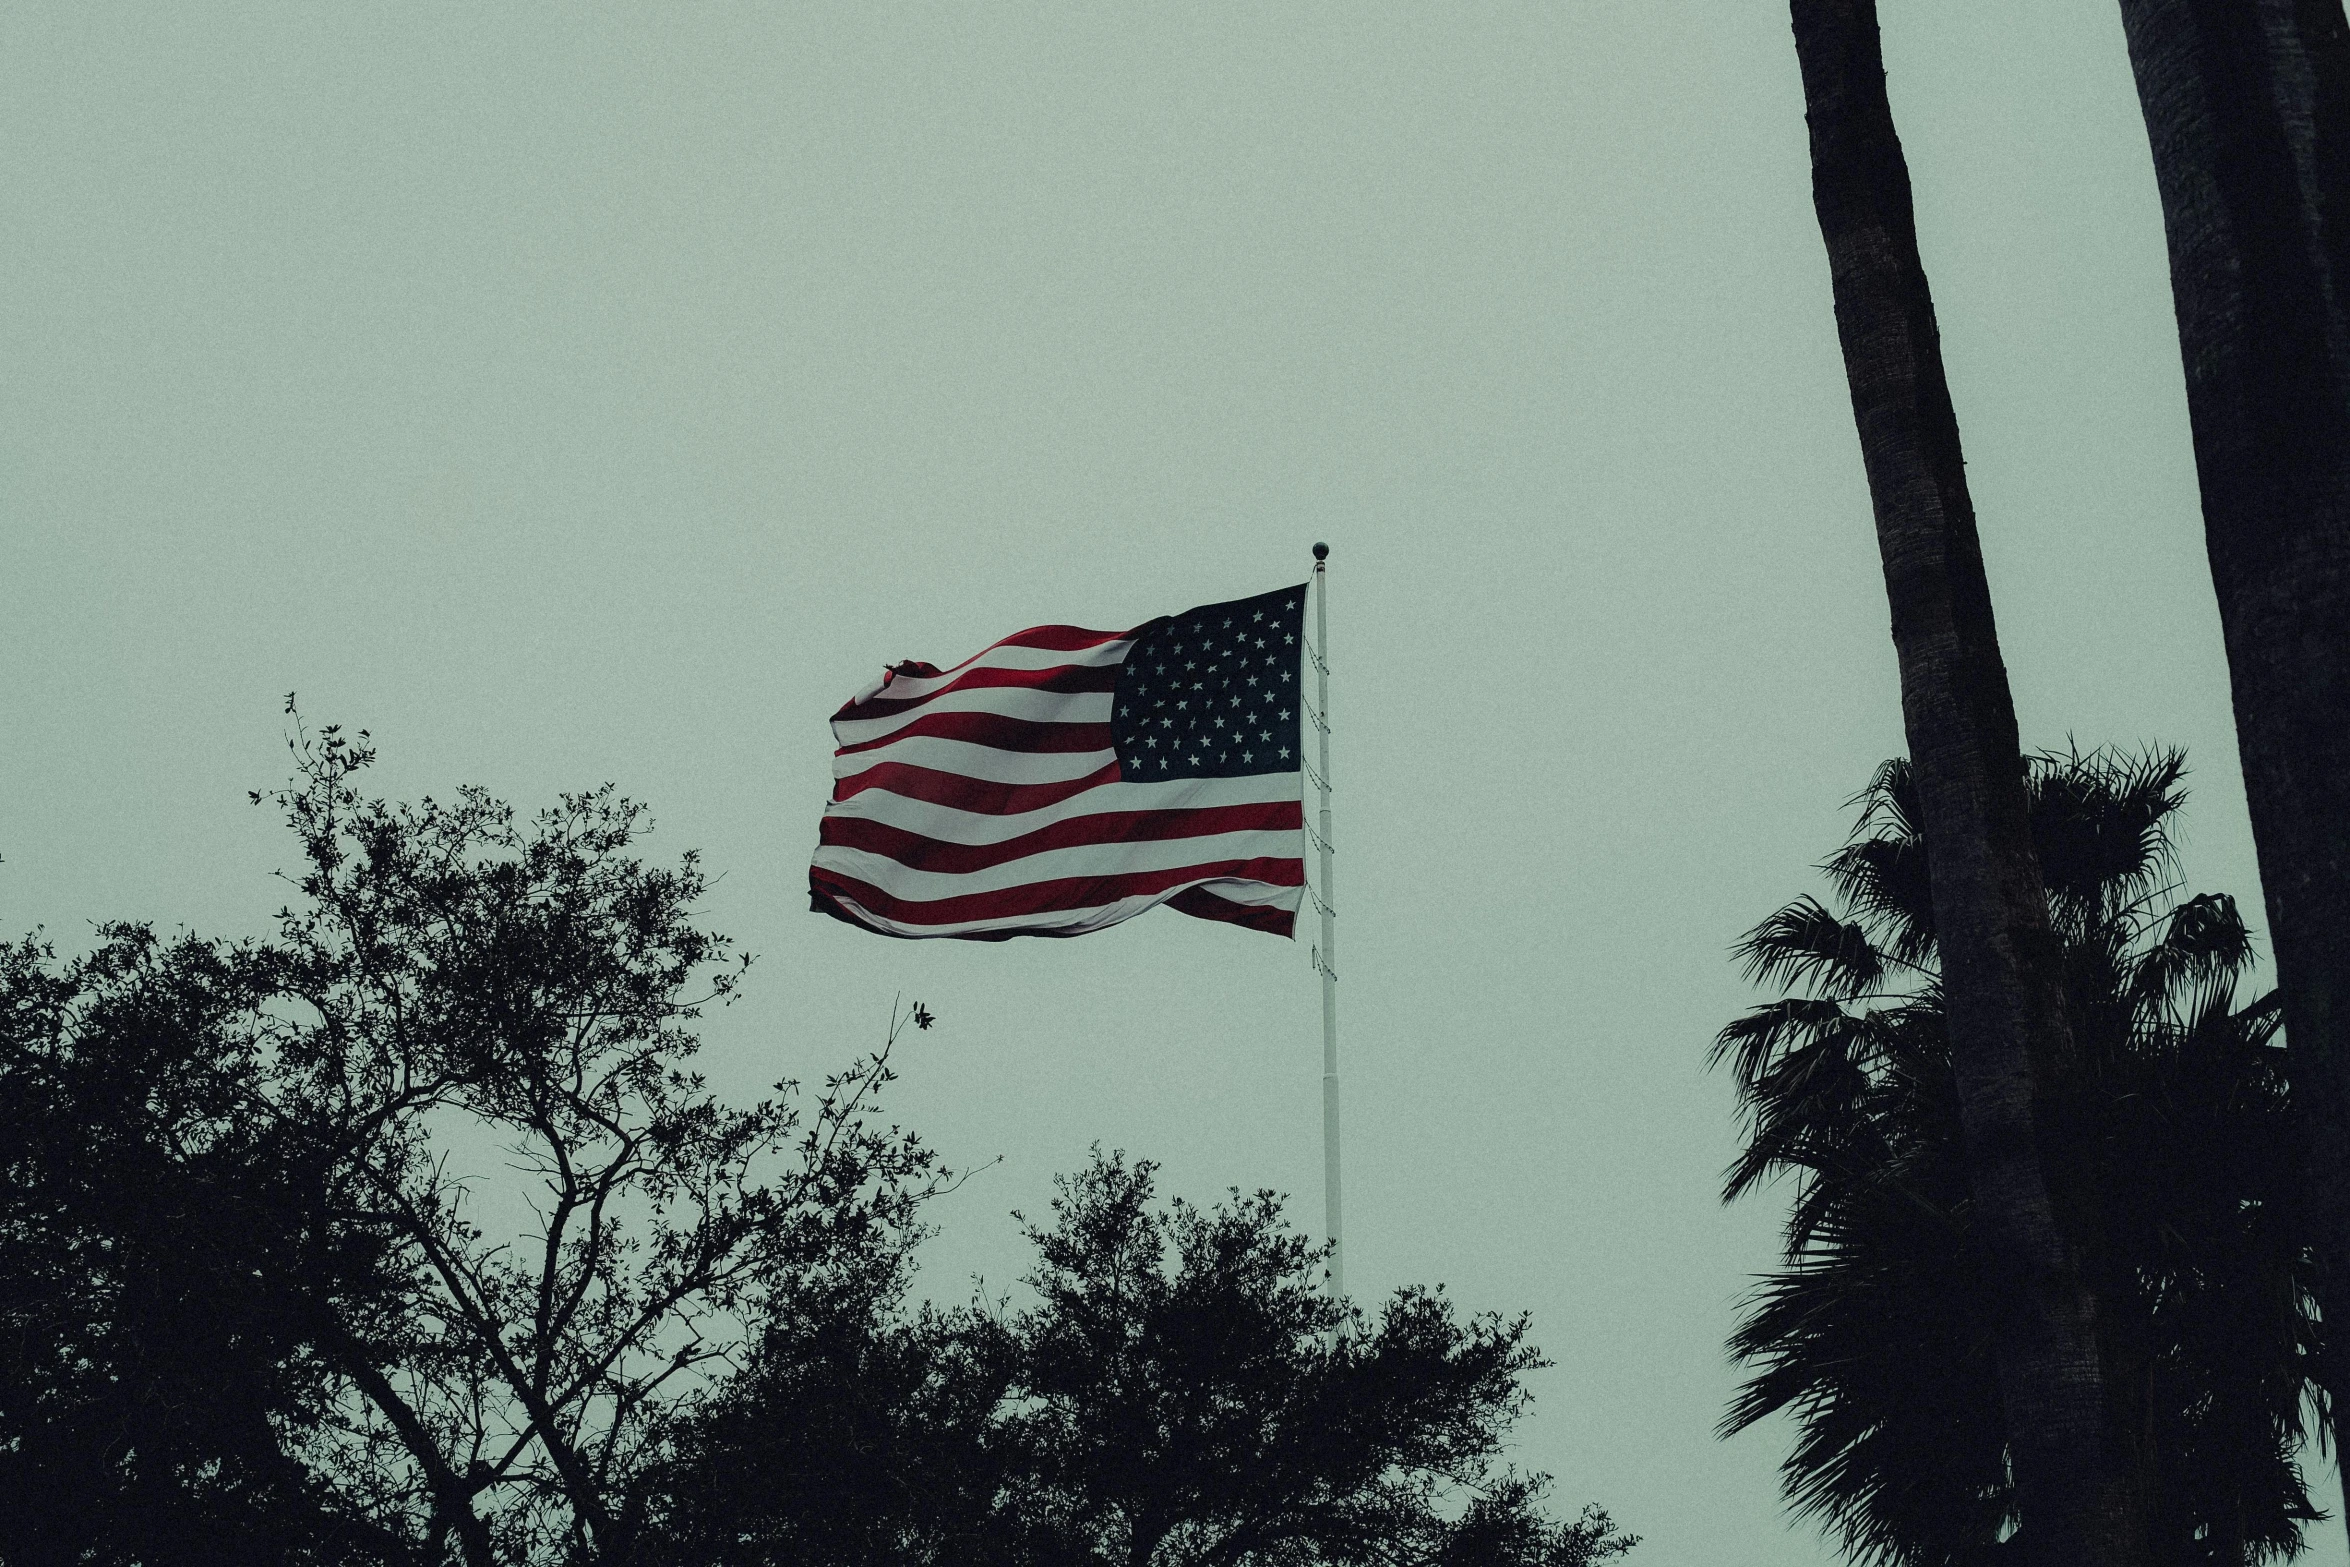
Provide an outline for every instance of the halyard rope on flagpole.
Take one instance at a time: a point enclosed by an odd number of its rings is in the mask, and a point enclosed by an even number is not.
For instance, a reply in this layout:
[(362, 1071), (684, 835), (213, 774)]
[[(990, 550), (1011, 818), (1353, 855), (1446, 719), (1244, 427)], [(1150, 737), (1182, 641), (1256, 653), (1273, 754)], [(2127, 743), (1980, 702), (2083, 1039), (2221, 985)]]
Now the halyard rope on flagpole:
[(1331, 1298), (1344, 1301), (1341, 1210), (1340, 1113), (1336, 1018), (1335, 923), (1332, 872), (1329, 703), (1327, 654), (1327, 543), (1313, 545), (1316, 633), (1306, 648), (1317, 673), (1317, 700), (1310, 714), (1318, 731), (1319, 769), (1308, 768), (1319, 790), (1319, 831), (1313, 835), (1319, 856), (1318, 888), (1309, 889), (1320, 914), (1320, 942), (1312, 957), (1321, 979), (1323, 1022), (1323, 1086), (1326, 1216), (1326, 1237), (1330, 1247), (1327, 1282)]

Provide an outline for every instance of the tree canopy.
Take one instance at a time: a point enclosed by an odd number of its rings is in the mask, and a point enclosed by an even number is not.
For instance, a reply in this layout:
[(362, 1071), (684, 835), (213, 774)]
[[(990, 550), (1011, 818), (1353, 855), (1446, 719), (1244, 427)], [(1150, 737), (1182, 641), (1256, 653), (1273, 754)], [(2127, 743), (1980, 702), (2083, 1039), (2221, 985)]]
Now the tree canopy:
[(1218, 1564), (1332, 1563), (1578, 1567), (1618, 1555), (1632, 1544), (1596, 1509), (1562, 1524), (1542, 1511), (1547, 1476), (1519, 1474), (1499, 1462), (1504, 1437), (1528, 1401), (1521, 1377), (1541, 1363), (1522, 1319), (1458, 1315), (1440, 1290), (1403, 1289), (1371, 1313), (1336, 1302), (1321, 1287), (1322, 1249), (1287, 1227), (1272, 1193), (1238, 1194), (1211, 1209), (1154, 1202), (1154, 1166), (1099, 1153), (1090, 1168), (1062, 1180), (1051, 1223), (1028, 1230), (1037, 1258), (1024, 1308), (983, 1300), (956, 1312), (796, 1313), (772, 1323), (760, 1356), (700, 1414), (674, 1475), (669, 1520), (689, 1559), (755, 1564), (807, 1561)]
[(373, 758), (364, 735), (297, 736), (295, 782), (277, 796), (303, 853), (274, 939), (238, 944), (111, 926), (90, 955), (62, 962), (37, 939), (17, 944), (0, 967), (0, 1099), (8, 1180), (0, 1208), (0, 1329), (7, 1352), (0, 1467), (8, 1561), (628, 1561), (644, 1522), (644, 1481), (673, 1421), (770, 1298), (889, 1267), (944, 1174), (915, 1137), (871, 1119), (872, 1098), (890, 1076), (885, 1049), (805, 1096), (791, 1083), (749, 1108), (724, 1105), (689, 1068), (699, 1007), (731, 995), (742, 965), (693, 915), (707, 882), (693, 859), (662, 869), (638, 856), (644, 812), (608, 790), (566, 798), (526, 822), (478, 791), (409, 807), (362, 796), (354, 780)]
[(727, 1104), (692, 1069), (703, 1008), (733, 997), (748, 964), (696, 914), (708, 882), (692, 855), (665, 867), (643, 857), (644, 810), (606, 788), (524, 817), (479, 791), (403, 805), (366, 795), (367, 736), (295, 731), (295, 778), (275, 794), (301, 852), (272, 936), (238, 943), (114, 924), (77, 956), (34, 936), (0, 949), (0, 1559), (10, 1567), (253, 1564), (1067, 1563), (1589, 1563), (1627, 1547), (1601, 1514), (1558, 1524), (1540, 1508), (1544, 1482), (1499, 1462), (1536, 1358), (1523, 1320), (1458, 1316), (1438, 1291), (1405, 1290), (1369, 1316), (1321, 1292), (1321, 1257), (1263, 1192), (1206, 1210), (1153, 1204), (1153, 1166), (1111, 1157), (1064, 1181), (1052, 1223), (1034, 1228), (1033, 1305), (909, 1306), (924, 1205), (953, 1180), (916, 1136), (878, 1116), (899, 1029), (936, 1021), (925, 1006), (894, 1013), (883, 1046), (807, 1093), (788, 1080), (754, 1105)]

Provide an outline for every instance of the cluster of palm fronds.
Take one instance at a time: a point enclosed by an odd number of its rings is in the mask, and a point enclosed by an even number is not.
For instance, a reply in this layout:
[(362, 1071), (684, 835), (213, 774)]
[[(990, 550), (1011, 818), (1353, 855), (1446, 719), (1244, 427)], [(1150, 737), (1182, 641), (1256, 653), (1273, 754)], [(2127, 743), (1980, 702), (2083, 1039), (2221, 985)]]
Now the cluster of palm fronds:
[[(2239, 1564), (2296, 1552), (2312, 1508), (2296, 1461), (2314, 1388), (2315, 1331), (2274, 995), (2238, 1002), (2253, 965), (2252, 940), (2230, 897), (2181, 895), (2169, 830), (2183, 799), (2179, 753), (2044, 755), (2029, 766), (2034, 835), (2065, 960), (2072, 1052), (2044, 1086), (2042, 1141), (2072, 1229), (2088, 1239), (2109, 1385), (2135, 1463), (2157, 1561)], [(1757, 1370), (1724, 1422), (1731, 1432), (1785, 1409), (1798, 1431), (1785, 1471), (1789, 1499), (1833, 1528), (1856, 1559), (1911, 1564), (2001, 1561), (2016, 1520), (1991, 1343), (2002, 1295), (1987, 1279), (1975, 1242), (1939, 982), (1926, 848), (1910, 768), (1889, 761), (1855, 802), (1862, 814), (1849, 842), (1826, 864), (1836, 907), (1801, 898), (1757, 926), (1739, 949), (1754, 980), (1790, 992), (1723, 1029), (1714, 1056), (1733, 1067), (1749, 1136), (1726, 1181), (1731, 1199), (1778, 1175), (1794, 1178), (1784, 1266), (1756, 1289), (1731, 1349)]]

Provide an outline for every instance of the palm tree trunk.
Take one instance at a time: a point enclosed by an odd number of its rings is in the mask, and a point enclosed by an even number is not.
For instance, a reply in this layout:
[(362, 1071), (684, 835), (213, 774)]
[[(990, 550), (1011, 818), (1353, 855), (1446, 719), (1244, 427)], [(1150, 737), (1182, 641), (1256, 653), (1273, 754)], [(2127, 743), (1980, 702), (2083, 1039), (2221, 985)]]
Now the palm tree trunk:
[(1906, 734), (1921, 801), (1969, 1177), (2005, 1319), (1992, 1326), (2026, 1548), (2032, 1561), (2108, 1567), (2144, 1554), (2125, 1444), (2115, 1438), (2102, 1372), (2095, 1299), (2080, 1243), (2061, 1226), (2034, 1126), (2035, 1085), (2070, 1048), (2055, 941), (2031, 838), (2016, 720), (1998, 640), (1929, 290), (1917, 248), (1909, 178), (1887, 99), (1874, 0), (1791, 0), (1810, 131), (1815, 204), (1831, 267), (1837, 322), (1875, 516), (1901, 676)]
[[(2227, 649), (2238, 738), (2278, 974), (2319, 1268), (2319, 1304), (2328, 1325), (2350, 1322), (2350, 36), (2340, 0), (2122, 0), (2121, 8), (2161, 195), (2209, 555)], [(2339, 1437), (2350, 1428), (2350, 1365), (2337, 1356), (2325, 1369)]]

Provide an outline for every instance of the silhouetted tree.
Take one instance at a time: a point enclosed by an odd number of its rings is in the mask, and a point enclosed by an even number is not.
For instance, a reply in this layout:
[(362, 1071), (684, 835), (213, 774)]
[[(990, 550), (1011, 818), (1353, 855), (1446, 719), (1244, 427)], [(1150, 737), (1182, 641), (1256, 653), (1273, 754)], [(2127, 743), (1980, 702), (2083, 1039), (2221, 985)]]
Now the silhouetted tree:
[(1951, 1050), (1972, 1199), (2006, 1310), (1990, 1326), (2024, 1518), (2047, 1562), (2107, 1567), (2141, 1557), (2127, 1436), (2110, 1425), (2095, 1328), (2099, 1308), (2074, 1206), (2050, 1176), (2036, 1087), (2070, 1051), (2057, 949), (2028, 827), (2016, 717), (2001, 654), (1930, 291), (1917, 246), (1909, 177), (1887, 96), (1874, 0), (1791, 0), (1809, 129), (1815, 208), (1829, 260), (1837, 324), (1876, 523), (1900, 672), (1905, 730), (1932, 857), (1936, 923), (1942, 939)]
[(1571, 1524), (1551, 1521), (1540, 1508), (1547, 1481), (1499, 1465), (1500, 1443), (1527, 1401), (1520, 1378), (1541, 1363), (1521, 1319), (1459, 1318), (1439, 1291), (1402, 1290), (1372, 1316), (1330, 1300), (1319, 1283), (1320, 1249), (1285, 1226), (1275, 1197), (1238, 1195), (1211, 1210), (1153, 1204), (1153, 1165), (1111, 1156), (1062, 1181), (1051, 1227), (1033, 1228), (1035, 1304), (842, 1322), (794, 1321), (708, 1409), (685, 1448), (666, 1512), (683, 1560), (730, 1563), (964, 1562), (1188, 1564), (1363, 1563), (1573, 1567), (1614, 1557), (1632, 1545), (1595, 1509)]
[[(914, 1137), (872, 1119), (888, 1046), (802, 1101), (788, 1083), (772, 1101), (730, 1109), (689, 1070), (699, 1006), (732, 995), (743, 964), (694, 918), (703, 875), (642, 860), (642, 811), (607, 791), (569, 797), (526, 823), (481, 792), (403, 806), (361, 793), (368, 738), (296, 730), (294, 782), (276, 795), (303, 853), (273, 937), (239, 945), (109, 926), (88, 956), (62, 961), (36, 938), (0, 953), (0, 1562), (94, 1564), (890, 1563), (1429, 1563), (1580, 1567), (1627, 1547), (1601, 1514), (1561, 1525), (1540, 1508), (1544, 1482), (1498, 1462), (1536, 1358), (1522, 1321), (1457, 1317), (1440, 1294), (1406, 1290), (1369, 1317), (1321, 1293), (1319, 1255), (1264, 1193), (1209, 1210), (1152, 1206), (1152, 1167), (1110, 1158), (1064, 1184), (1052, 1226), (1035, 1230), (1034, 1306), (905, 1309), (918, 1209), (947, 1178)], [(890, 1027), (931, 1025), (919, 1004)]]
[[(477, 790), (408, 807), (363, 797), (355, 785), (372, 749), (332, 729), (296, 739), (297, 778), (278, 796), (304, 854), (275, 939), (239, 947), (114, 930), (94, 957), (60, 969), (45, 948), (21, 945), (0, 968), (0, 1081), (13, 1183), (0, 1217), (0, 1307), (8, 1357), (0, 1429), (27, 1434), (0, 1457), (31, 1481), (84, 1486), (89, 1505), (1, 1512), (0, 1559), (255, 1559), (627, 1562), (636, 1550), (649, 1474), (683, 1406), (772, 1296), (854, 1290), (892, 1268), (941, 1172), (913, 1137), (870, 1121), (873, 1094), (890, 1078), (886, 1049), (830, 1081), (805, 1112), (793, 1087), (746, 1109), (722, 1105), (688, 1069), (699, 1005), (731, 995), (742, 964), (693, 915), (706, 883), (694, 860), (661, 870), (638, 857), (642, 810), (608, 791), (569, 797), (528, 823)], [(190, 1529), (260, 1542), (207, 1554)], [(465, 1172), (488, 1163), (522, 1180), (482, 1184)]]
[[(299, 1010), (270, 1018), (278, 1101), (305, 1122), (335, 1129), (337, 1199), (396, 1255), (404, 1271), (394, 1335), (342, 1321), (324, 1351), (361, 1394), (334, 1461), (405, 1502), (429, 1540), (452, 1535), (470, 1563), (502, 1558), (627, 1560), (641, 1517), (636, 1480), (659, 1448), (663, 1413), (733, 1340), (737, 1317), (807, 1275), (862, 1270), (897, 1246), (938, 1172), (913, 1138), (867, 1125), (861, 1113), (888, 1073), (880, 1056), (831, 1081), (805, 1123), (788, 1096), (737, 1110), (720, 1104), (686, 1068), (699, 1005), (731, 995), (740, 966), (691, 916), (706, 883), (691, 855), (675, 870), (654, 869), (631, 853), (643, 813), (608, 790), (566, 798), (527, 826), (479, 791), (410, 807), (361, 797), (351, 781), (372, 753), (331, 731), (301, 752), (299, 785), (279, 797), (305, 849), (301, 894), (271, 951), (279, 993)], [(453, 1122), (533, 1178), (529, 1211), (500, 1223), (476, 1212), (442, 1127)]]
[[(2152, 1559), (2230, 1567), (2299, 1550), (2300, 1522), (2314, 1517), (2296, 1462), (2317, 1337), (2275, 997), (2237, 1003), (2252, 960), (2251, 937), (2226, 896), (2176, 897), (2169, 830), (2183, 799), (2177, 753), (2039, 757), (2030, 777), (2031, 822), (2063, 954), (2074, 1046), (2042, 1100), (2079, 1164), (2071, 1179), (2094, 1196), (2101, 1345), (2120, 1419), (2137, 1430)], [(1754, 977), (1797, 989), (1724, 1029), (1714, 1055), (1734, 1065), (1750, 1137), (1727, 1182), (1733, 1199), (1782, 1174), (1794, 1177), (1785, 1268), (1759, 1288), (1731, 1347), (1759, 1369), (1724, 1422), (1730, 1432), (1786, 1409), (1799, 1435), (1784, 1468), (1789, 1499), (1836, 1528), (1853, 1557), (1922, 1567), (2002, 1561), (2018, 1512), (1991, 1344), (2001, 1306), (1969, 1192), (1950, 1056), (1928, 838), (1912, 769), (1893, 761), (1870, 784), (1853, 838), (1827, 864), (1839, 907), (1801, 898), (1755, 928), (1742, 948)]]
[[(2350, 1320), (2350, 29), (2340, 0), (2122, 0), (2121, 8), (2161, 197), (2211, 570), (2226, 644), (2238, 738), (2297, 1090), (2321, 1263), (2320, 1295), (2330, 1320)], [(2333, 1408), (2349, 1408), (2350, 1381), (2335, 1381)]]
[(51, 948), (31, 938), (0, 953), (0, 1559), (10, 1564), (401, 1561), (406, 1549), (299, 1458), (300, 1433), (327, 1418), (339, 1384), (316, 1350), (316, 1301), (366, 1297), (392, 1283), (371, 1236), (323, 1223), (323, 1150), (308, 1128), (252, 1113), (254, 1081), (268, 1069), (249, 1024), (265, 993), (247, 953), (190, 938), (164, 943), (143, 927), (112, 926), (88, 956), (61, 965)]
[(658, 1487), (648, 1545), (652, 1559), (668, 1564), (827, 1564), (831, 1567), (896, 1567), (900, 1564), (1049, 1562), (1068, 1559), (1056, 1536), (1006, 1507), (1015, 1451), (999, 1415), (1010, 1394), (1012, 1368), (1003, 1337), (987, 1319), (964, 1313), (901, 1312), (902, 1279), (879, 1292), (810, 1292), (777, 1302), (741, 1371), (680, 1428)]

